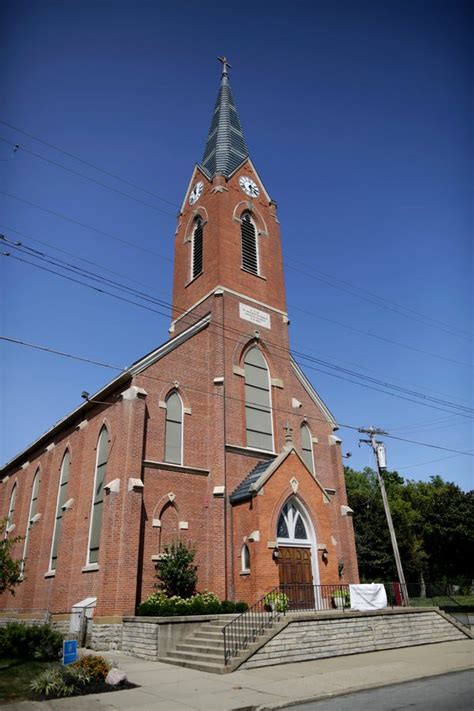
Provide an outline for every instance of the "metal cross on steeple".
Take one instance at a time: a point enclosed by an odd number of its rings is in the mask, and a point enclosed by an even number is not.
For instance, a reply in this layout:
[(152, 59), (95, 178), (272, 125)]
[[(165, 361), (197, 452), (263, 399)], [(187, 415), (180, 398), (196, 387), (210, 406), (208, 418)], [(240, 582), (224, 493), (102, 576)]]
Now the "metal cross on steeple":
[(218, 57), (218, 60), (222, 62), (223, 66), (223, 69), (222, 74), (226, 76), (228, 75), (228, 73), (227, 68), (231, 68), (231, 66), (230, 64), (225, 56), (221, 57)]

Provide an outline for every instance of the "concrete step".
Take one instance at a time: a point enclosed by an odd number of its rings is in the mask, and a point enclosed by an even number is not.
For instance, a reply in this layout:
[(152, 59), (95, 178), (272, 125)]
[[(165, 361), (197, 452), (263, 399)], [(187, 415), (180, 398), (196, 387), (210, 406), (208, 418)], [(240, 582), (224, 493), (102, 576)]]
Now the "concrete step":
[(200, 630), (189, 636), (194, 639), (207, 639), (217, 641), (223, 640), (223, 636), (222, 632), (215, 632), (207, 630)]
[(174, 650), (172, 654), (173, 657), (185, 660), (196, 661), (201, 661), (213, 663), (223, 663), (223, 654), (219, 653), (210, 653), (207, 651), (203, 652), (199, 652), (195, 650), (188, 651)]
[(230, 667), (226, 667), (223, 662), (219, 663), (186, 660), (172, 656), (170, 656), (160, 660), (161, 662), (183, 667), (211, 673), (216, 673), (220, 674), (227, 673), (231, 671)]
[(223, 652), (224, 648), (223, 644), (219, 646), (210, 646), (203, 644), (196, 644), (191, 640), (187, 640), (184, 642), (180, 643), (176, 646), (176, 650), (192, 653), (194, 651), (202, 653), (207, 653), (216, 655), (220, 653), (223, 657)]

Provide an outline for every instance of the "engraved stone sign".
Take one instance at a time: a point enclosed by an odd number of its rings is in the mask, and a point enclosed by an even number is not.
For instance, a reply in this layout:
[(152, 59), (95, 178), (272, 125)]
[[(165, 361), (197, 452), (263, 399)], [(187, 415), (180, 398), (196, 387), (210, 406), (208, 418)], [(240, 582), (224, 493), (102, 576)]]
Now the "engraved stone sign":
[(270, 315), (256, 308), (243, 303), (239, 303), (239, 310), (240, 318), (255, 324), (259, 326), (262, 326), (268, 329), (271, 329), (271, 324)]

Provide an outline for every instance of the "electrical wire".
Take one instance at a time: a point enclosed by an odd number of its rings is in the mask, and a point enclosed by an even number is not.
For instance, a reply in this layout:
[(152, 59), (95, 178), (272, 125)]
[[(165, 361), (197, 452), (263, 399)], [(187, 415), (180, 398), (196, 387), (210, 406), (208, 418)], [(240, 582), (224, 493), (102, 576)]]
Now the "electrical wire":
[[(411, 402), (418, 402), (411, 398), (407, 398), (399, 394), (389, 393), (385, 390), (381, 391), (379, 387), (368, 385), (369, 382), (373, 384), (396, 390), (399, 393), (404, 393), (421, 399), (425, 401), (418, 404), (435, 403), (462, 410), (464, 414), (474, 414), (474, 409), (448, 401), (443, 400), (419, 393), (413, 390), (394, 385), (385, 381), (380, 381), (372, 377), (361, 374), (355, 372), (301, 352), (293, 351), (296, 356), (312, 363), (331, 368), (343, 374), (338, 376), (305, 363), (305, 367), (349, 382), (408, 400)], [(101, 283), (108, 282), (108, 286), (112, 285), (113, 288), (124, 289), (128, 292), (132, 292), (132, 295), (153, 303), (157, 303), (161, 306), (167, 307), (165, 302), (156, 300), (135, 290), (113, 281), (102, 277), (64, 262), (58, 265), (57, 261), (45, 258), (43, 253), (27, 248), (31, 252), (32, 250), (35, 254), (28, 253), (28, 256), (33, 256), (46, 262), (56, 267), (77, 273), (88, 278)], [(168, 313), (165, 313), (123, 297), (112, 293), (102, 288), (85, 283), (78, 279), (73, 278), (48, 268), (36, 264), (15, 255), (11, 255), (14, 259), (36, 267), (103, 294), (107, 294), (121, 300), (157, 313), (162, 316), (169, 317)], [(284, 352), (286, 356), (290, 355), (289, 349), (266, 340), (267, 344), (275, 347)], [(3, 239), (14, 249), (24, 252), (24, 248), (5, 238)], [(244, 332), (227, 328), (227, 330), (232, 330), (239, 336), (246, 335)], [(362, 383), (352, 380), (353, 376), (365, 382)], [(224, 336), (235, 343), (240, 341)], [(10, 256), (7, 252), (3, 256)], [(350, 378), (346, 377), (349, 374)]]
[[(91, 364), (98, 365), (124, 373), (127, 373), (128, 368), (122, 368), (65, 352), (31, 343), (10, 337), (0, 336), (0, 340), (61, 356), (86, 362)], [(463, 451), (432, 444), (394, 436), (385, 432), (384, 437), (404, 442), (455, 453), (459, 455), (474, 456), (473, 451)], [(182, 384), (183, 388), (211, 396), (218, 397), (225, 399), (249, 404), (246, 400), (225, 394), (204, 390), (191, 385)], [(170, 383), (170, 379), (163, 379), (156, 376), (148, 375), (144, 373), (140, 373), (138, 377), (166, 383)], [(360, 428), (356, 426), (343, 423), (338, 423), (338, 427), (354, 430), (359, 432)], [(278, 412), (294, 416), (294, 412), (280, 408), (272, 407), (271, 412)], [(327, 419), (317, 418), (309, 415), (307, 419), (327, 423)]]

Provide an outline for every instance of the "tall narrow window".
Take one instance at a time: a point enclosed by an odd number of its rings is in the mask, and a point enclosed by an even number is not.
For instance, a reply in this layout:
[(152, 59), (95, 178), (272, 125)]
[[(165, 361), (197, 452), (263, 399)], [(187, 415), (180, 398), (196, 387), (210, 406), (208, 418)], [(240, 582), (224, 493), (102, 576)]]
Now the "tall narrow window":
[(172, 392), (168, 397), (166, 401), (165, 447), (165, 461), (171, 463), (182, 464), (182, 440), (183, 418), (183, 409), (181, 399), (177, 392)]
[(202, 273), (203, 269), (203, 221), (198, 217), (195, 222), (192, 240), (192, 278), (194, 279)]
[(245, 385), (246, 440), (249, 447), (273, 451), (273, 437), (271, 403), (269, 375), (266, 361), (258, 348), (252, 347), (247, 352), (244, 359)]
[(303, 424), (301, 427), (302, 456), (305, 463), (309, 470), (314, 474), (314, 463), (312, 442), (312, 438), (311, 433), (307, 425)]
[(11, 493), (10, 502), (7, 520), (5, 530), (5, 537), (8, 535), (10, 527), (13, 525), (14, 514), (15, 508), (17, 488), (17, 484), (15, 482)]
[(257, 238), (256, 228), (249, 214), (245, 213), (242, 218), (241, 223), (242, 262), (243, 269), (257, 275), (259, 274)]
[(108, 443), (108, 431), (104, 425), (99, 435), (97, 449), (96, 466), (94, 480), (93, 498), (91, 519), (89, 549), (88, 564), (98, 563), (104, 498), (104, 482), (107, 468), (109, 444)]
[(70, 468), (70, 455), (69, 450), (66, 450), (62, 460), (58, 492), (57, 503), (52, 545), (50, 565), (50, 570), (55, 570), (57, 561), (59, 543), (62, 525), (62, 520), (64, 512), (62, 507), (67, 500), (67, 493)]
[(26, 563), (27, 553), (30, 531), (33, 524), (33, 520), (37, 512), (38, 500), (40, 481), (40, 470), (38, 469), (35, 474), (32, 485), (32, 491), (29, 512), (26, 531), (24, 546), (22, 566), (22, 572)]

